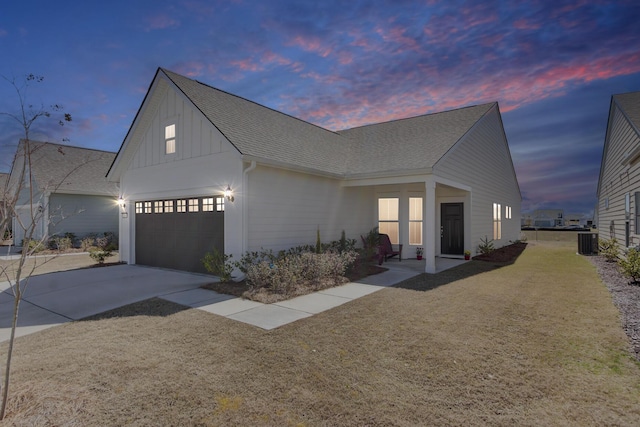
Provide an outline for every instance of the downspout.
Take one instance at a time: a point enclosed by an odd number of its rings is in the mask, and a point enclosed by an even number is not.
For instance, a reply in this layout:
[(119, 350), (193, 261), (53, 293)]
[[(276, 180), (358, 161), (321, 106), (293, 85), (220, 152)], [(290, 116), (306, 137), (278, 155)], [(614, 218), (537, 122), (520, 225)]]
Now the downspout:
[(243, 193), (244, 195), (242, 204), (243, 224), (243, 239), (242, 254), (248, 251), (248, 244), (249, 238), (248, 233), (249, 219), (248, 215), (249, 186), (248, 174), (257, 167), (256, 160), (252, 160), (249, 167), (245, 168), (243, 172)]

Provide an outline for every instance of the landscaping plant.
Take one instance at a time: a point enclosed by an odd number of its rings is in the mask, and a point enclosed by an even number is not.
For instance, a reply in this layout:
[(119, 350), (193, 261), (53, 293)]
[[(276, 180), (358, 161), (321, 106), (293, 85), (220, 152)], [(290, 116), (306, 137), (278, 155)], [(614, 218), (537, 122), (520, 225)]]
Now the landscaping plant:
[(630, 278), (632, 284), (637, 284), (640, 277), (640, 251), (635, 248), (630, 248), (626, 253), (626, 257), (620, 258), (618, 262), (621, 268), (622, 272), (625, 276)]
[(607, 262), (617, 262), (619, 255), (619, 251), (616, 237), (609, 239), (599, 239), (600, 252)]
[(494, 251), (495, 249), (494, 244), (492, 239), (488, 239), (487, 235), (480, 241), (481, 242), (478, 246), (478, 252), (483, 255), (488, 254)]
[(232, 274), (234, 269), (234, 264), (230, 261), (233, 256), (234, 255), (221, 253), (217, 248), (214, 248), (212, 252), (207, 252), (201, 261), (207, 271), (219, 277), (222, 282), (230, 282), (232, 278)]
[(101, 237), (96, 239), (96, 243), (97, 249), (90, 250), (89, 255), (93, 259), (101, 265), (104, 264), (105, 259), (112, 255), (112, 243), (109, 242), (109, 238), (105, 236), (106, 237)]

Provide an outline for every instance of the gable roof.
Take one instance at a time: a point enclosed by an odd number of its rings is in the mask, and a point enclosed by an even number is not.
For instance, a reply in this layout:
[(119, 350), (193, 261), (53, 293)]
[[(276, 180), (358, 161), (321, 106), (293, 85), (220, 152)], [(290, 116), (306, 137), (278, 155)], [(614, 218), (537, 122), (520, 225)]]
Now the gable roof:
[(352, 148), (348, 171), (350, 175), (373, 173), (422, 170), (432, 168), (471, 128), (479, 120), (493, 107), (498, 104), (491, 103), (464, 108), (353, 128), (338, 132), (351, 141)]
[(610, 138), (614, 109), (617, 108), (627, 120), (629, 124), (640, 138), (640, 91), (612, 95), (611, 99), (605, 138), (601, 160), (601, 164), (596, 194), (599, 197), (601, 189), (604, 170)]
[(299, 169), (332, 176), (345, 177), (360, 175), (427, 172), (492, 108), (497, 108), (497, 102), (375, 124), (334, 132), (302, 120), (165, 69), (160, 67), (109, 172), (109, 178), (119, 175), (114, 170), (122, 160), (125, 164), (131, 157), (122, 153), (127, 149), (135, 127), (142, 122), (147, 103), (152, 104), (150, 94), (154, 87), (161, 88), (156, 83), (161, 80), (167, 81), (187, 98), (225, 137), (246, 160), (254, 160), (287, 168)]
[[(115, 157), (115, 153), (54, 143), (37, 141), (29, 141), (31, 154), (31, 167), (32, 177), (39, 191), (50, 191), (54, 193), (66, 193), (100, 195), (118, 195), (118, 189), (115, 183), (109, 182), (104, 177)], [(11, 174), (20, 174), (25, 141), (21, 140), (18, 147), (18, 154), (15, 159)], [(12, 180), (19, 179), (12, 176)]]
[(237, 149), (243, 155), (335, 174), (344, 173), (348, 156), (348, 144), (336, 133), (256, 103), (166, 70), (160, 69), (177, 87)]
[(640, 91), (638, 92), (633, 92), (613, 95), (613, 100), (619, 107), (624, 115), (625, 115), (636, 132), (640, 135)]

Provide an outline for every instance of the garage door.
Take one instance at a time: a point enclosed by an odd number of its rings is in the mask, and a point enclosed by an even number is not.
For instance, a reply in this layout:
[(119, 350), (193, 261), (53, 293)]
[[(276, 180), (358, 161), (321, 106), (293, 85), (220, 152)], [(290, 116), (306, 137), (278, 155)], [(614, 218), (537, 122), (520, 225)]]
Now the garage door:
[(136, 264), (196, 272), (206, 273), (201, 261), (205, 253), (217, 248), (220, 252), (224, 252), (224, 197), (209, 196), (205, 197), (164, 200), (139, 201), (135, 203), (135, 244)]

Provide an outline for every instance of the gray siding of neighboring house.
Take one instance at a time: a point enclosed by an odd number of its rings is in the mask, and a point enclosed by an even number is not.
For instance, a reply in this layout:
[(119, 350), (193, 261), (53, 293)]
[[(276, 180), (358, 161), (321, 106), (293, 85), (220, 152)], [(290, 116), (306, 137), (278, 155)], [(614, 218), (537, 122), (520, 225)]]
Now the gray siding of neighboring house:
[(630, 235), (630, 246), (640, 245), (640, 231), (636, 228), (635, 215), (639, 207), (635, 203), (634, 193), (640, 190), (640, 158), (625, 160), (632, 151), (640, 146), (640, 138), (614, 102), (612, 109), (607, 138), (599, 185), (598, 204), (598, 224), (600, 238), (609, 239), (615, 237), (623, 247), (625, 242), (625, 224), (627, 220), (625, 209), (625, 196), (629, 193), (630, 205), (629, 219)]
[(90, 233), (97, 233), (112, 232), (118, 235), (119, 208), (114, 197), (103, 196), (61, 194), (52, 194), (49, 199), (49, 211), (50, 221), (49, 232), (50, 236), (72, 233), (80, 238)]
[[(500, 203), (502, 214), (502, 239), (495, 241), (496, 247), (501, 247), (520, 238), (521, 197), (507, 143), (502, 128), (497, 108), (492, 108), (463, 138), (434, 168), (434, 174), (467, 185), (472, 188), (471, 203), (471, 244), (475, 248), (485, 236), (493, 237), (493, 203)], [(512, 210), (511, 220), (505, 217), (505, 209), (508, 205)]]

